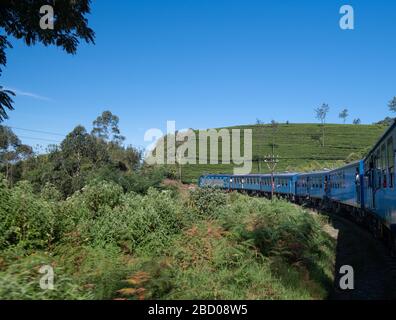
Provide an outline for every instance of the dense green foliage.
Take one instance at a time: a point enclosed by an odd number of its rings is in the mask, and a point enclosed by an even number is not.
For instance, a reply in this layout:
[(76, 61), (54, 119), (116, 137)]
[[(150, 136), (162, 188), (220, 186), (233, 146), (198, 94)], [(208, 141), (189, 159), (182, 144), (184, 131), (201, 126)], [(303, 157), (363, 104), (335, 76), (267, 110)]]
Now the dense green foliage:
[[(7, 299), (295, 299), (325, 299), (332, 284), (335, 249), (334, 240), (322, 230), (325, 223), (322, 218), (281, 200), (271, 201), (213, 189), (194, 189), (169, 179), (177, 176), (178, 168), (145, 165), (140, 150), (122, 145), (124, 140), (118, 127), (119, 118), (106, 110), (93, 123), (93, 130), (89, 132), (79, 125), (57, 146), (51, 146), (46, 154), (31, 154), (9, 128), (1, 127), (0, 138), (0, 212), (0, 298)], [(258, 171), (259, 155), (267, 153), (275, 143), (275, 149), (281, 156), (280, 170), (314, 170), (326, 166), (330, 167), (358, 159), (385, 128), (381, 126), (340, 126), (326, 125), (326, 146), (322, 147), (320, 141), (315, 140), (321, 129), (318, 125), (276, 125), (276, 130), (271, 126), (259, 125), (254, 127), (253, 151), (255, 159), (254, 170)], [(55, 290), (41, 290), (39, 284), (41, 275), (38, 271), (42, 265), (51, 265), (55, 272)], [(182, 176), (193, 179), (205, 171), (200, 165), (182, 167)], [(208, 167), (209, 171), (231, 172), (232, 167), (221, 165)]]
[(149, 167), (144, 164), (141, 151), (131, 146), (123, 146), (123, 138), (118, 127), (119, 118), (108, 111), (104, 111), (93, 123), (93, 131), (89, 134), (84, 127), (79, 125), (70, 132), (60, 144), (49, 147), (46, 154), (34, 154), (31, 148), (22, 144), (10, 128), (0, 126), (0, 173), (4, 174), (12, 186), (19, 181), (29, 181), (36, 193), (42, 192), (45, 186), (53, 186), (59, 193), (61, 198), (65, 199), (81, 189), (94, 180), (112, 181), (121, 186), (124, 191), (133, 191), (144, 194), (151, 187), (158, 187), (162, 180), (170, 175), (170, 170), (163, 167)]
[[(125, 192), (121, 186), (113, 182), (94, 180), (65, 200), (59, 200), (60, 194), (53, 185), (47, 184), (40, 195), (35, 194), (31, 183), (24, 181), (12, 187), (3, 179), (0, 188), (0, 299), (149, 299), (154, 298), (169, 299), (321, 299), (327, 296), (327, 286), (331, 285), (334, 254), (334, 243), (323, 230), (323, 221), (309, 214), (304, 210), (282, 201), (271, 201), (234, 194), (227, 194), (212, 190), (192, 190), (187, 197), (181, 197), (172, 190), (150, 188), (145, 195), (134, 192)], [(55, 290), (43, 290), (38, 286), (41, 275), (38, 271), (42, 265), (52, 265), (55, 272)]]

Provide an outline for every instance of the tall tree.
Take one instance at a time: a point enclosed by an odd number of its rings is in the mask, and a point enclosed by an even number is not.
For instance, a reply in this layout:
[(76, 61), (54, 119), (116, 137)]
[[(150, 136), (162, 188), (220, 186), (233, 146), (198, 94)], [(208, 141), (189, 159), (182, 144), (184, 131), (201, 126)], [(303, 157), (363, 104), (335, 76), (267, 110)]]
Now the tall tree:
[[(63, 48), (68, 54), (75, 54), (80, 41), (83, 40), (88, 43), (94, 43), (94, 31), (88, 27), (88, 23), (86, 15), (90, 13), (90, 0), (80, 0), (76, 1), (64, 0), (2, 0), (0, 6), (0, 29), (4, 34), (0, 35), (0, 66), (5, 66), (7, 61), (5, 50), (13, 47), (8, 40), (8, 36), (23, 40), (27, 46), (31, 46), (37, 43), (41, 43), (46, 46), (53, 45)], [(0, 122), (7, 118), (7, 113), (6, 109), (13, 110), (12, 101), (10, 92), (0, 88)], [(53, 15), (54, 29), (42, 29), (40, 25), (40, 21), (43, 16), (39, 10), (45, 5), (50, 5), (53, 9), (54, 17)]]
[(346, 121), (346, 120), (349, 115), (348, 109), (345, 109), (341, 111), (339, 115), (339, 118), (343, 119), (343, 122), (345, 125)]
[(359, 118), (355, 119), (353, 121), (354, 126), (355, 125), (360, 125), (361, 123), (361, 119)]
[(324, 148), (325, 144), (325, 126), (327, 115), (330, 110), (330, 108), (328, 104), (323, 103), (319, 108), (315, 109), (316, 117), (317, 119), (321, 121), (322, 127), (322, 145)]
[(121, 135), (119, 127), (119, 118), (115, 115), (114, 115), (109, 111), (104, 111), (101, 116), (97, 117), (97, 118), (93, 123), (93, 129), (91, 133), (98, 138), (103, 140), (107, 142), (111, 142), (117, 145), (121, 145), (125, 138), (125, 137)]
[(33, 151), (31, 147), (23, 144), (17, 136), (10, 128), (0, 125), (0, 164), (4, 167), (6, 178), (12, 185), (13, 181), (12, 176), (12, 171), (13, 165), (17, 162), (21, 160), (25, 160), (33, 154)]
[(395, 112), (396, 112), (396, 97), (394, 97), (388, 104), (388, 106), (390, 110), (390, 111)]

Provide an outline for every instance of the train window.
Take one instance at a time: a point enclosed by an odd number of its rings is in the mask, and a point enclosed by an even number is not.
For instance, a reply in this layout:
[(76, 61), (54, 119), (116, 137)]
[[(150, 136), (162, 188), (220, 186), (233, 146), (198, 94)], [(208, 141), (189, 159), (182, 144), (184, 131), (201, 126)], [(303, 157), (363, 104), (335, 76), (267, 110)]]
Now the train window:
[(386, 161), (387, 155), (386, 151), (386, 147), (385, 142), (381, 147), (381, 165), (383, 181), (383, 188), (385, 188), (387, 187), (387, 183), (386, 168), (387, 170)]
[(394, 148), (393, 139), (392, 137), (388, 139), (387, 144), (387, 149), (388, 153), (387, 156), (389, 175), (389, 188), (393, 188), (394, 186), (394, 172), (395, 156), (394, 158), (395, 153)]
[(384, 169), (386, 168), (386, 163), (385, 165), (386, 159), (386, 147), (384, 143), (381, 147), (381, 169), (385, 170)]
[(375, 184), (375, 188), (380, 188), (381, 186), (381, 178), (380, 169), (381, 171), (380, 162), (380, 149), (377, 149), (375, 158), (375, 162), (376, 174), (375, 172), (376, 179)]

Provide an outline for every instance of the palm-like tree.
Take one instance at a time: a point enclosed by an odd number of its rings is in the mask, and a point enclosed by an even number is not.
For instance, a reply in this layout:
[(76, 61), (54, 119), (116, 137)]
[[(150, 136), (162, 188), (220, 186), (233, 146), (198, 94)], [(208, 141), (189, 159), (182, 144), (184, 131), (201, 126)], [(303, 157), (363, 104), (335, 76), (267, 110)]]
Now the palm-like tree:
[(11, 96), (15, 96), (15, 93), (9, 90), (4, 89), (1, 85), (0, 88), (0, 121), (1, 123), (4, 119), (8, 119), (8, 115), (7, 114), (6, 109), (10, 110), (14, 110), (13, 105), (13, 100), (11, 97)]

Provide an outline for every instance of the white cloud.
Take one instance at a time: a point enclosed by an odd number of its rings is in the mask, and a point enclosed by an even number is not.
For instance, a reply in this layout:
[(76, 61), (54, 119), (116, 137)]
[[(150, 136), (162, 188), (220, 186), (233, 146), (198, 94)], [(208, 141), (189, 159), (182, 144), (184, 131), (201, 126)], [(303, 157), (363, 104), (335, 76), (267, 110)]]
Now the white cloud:
[(23, 96), (28, 97), (39, 100), (48, 101), (53, 101), (52, 99), (44, 96), (39, 95), (35, 93), (28, 92), (13, 88), (6, 88), (4, 89), (9, 90), (15, 93), (17, 97), (18, 96)]

